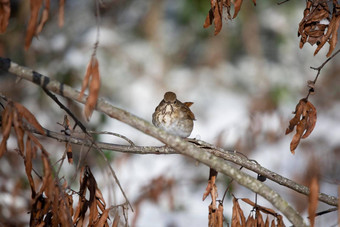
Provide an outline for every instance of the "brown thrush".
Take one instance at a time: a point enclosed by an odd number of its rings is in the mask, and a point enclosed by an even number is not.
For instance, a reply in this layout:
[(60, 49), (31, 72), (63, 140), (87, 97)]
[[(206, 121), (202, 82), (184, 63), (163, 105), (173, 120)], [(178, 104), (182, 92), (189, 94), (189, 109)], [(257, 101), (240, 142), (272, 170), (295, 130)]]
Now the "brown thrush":
[(169, 133), (183, 137), (188, 137), (191, 133), (193, 129), (193, 121), (196, 119), (189, 107), (194, 103), (188, 102), (183, 103), (178, 100), (175, 93), (171, 92), (167, 92), (164, 94), (164, 98), (156, 108), (152, 116), (152, 121), (155, 126), (163, 129)]

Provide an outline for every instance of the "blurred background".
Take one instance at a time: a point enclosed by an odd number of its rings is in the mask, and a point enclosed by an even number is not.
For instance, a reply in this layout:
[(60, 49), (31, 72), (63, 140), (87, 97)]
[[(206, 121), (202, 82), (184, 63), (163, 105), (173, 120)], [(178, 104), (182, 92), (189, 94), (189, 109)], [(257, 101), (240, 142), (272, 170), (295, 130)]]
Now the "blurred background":
[[(315, 48), (306, 43), (303, 49), (299, 49), (298, 25), (303, 16), (304, 1), (290, 1), (278, 6), (276, 2), (258, 1), (256, 7), (249, 1), (244, 1), (237, 18), (229, 22), (224, 15), (222, 31), (215, 37), (213, 26), (203, 30), (203, 24), (210, 7), (209, 0), (150, 0), (146, 1), (130, 0), (122, 1), (102, 1), (100, 8), (100, 25), (99, 46), (97, 52), (101, 77), (100, 95), (117, 107), (124, 109), (150, 122), (152, 114), (167, 90), (175, 92), (179, 100), (195, 102), (191, 108), (196, 117), (194, 130), (190, 137), (200, 139), (230, 150), (236, 150), (259, 162), (264, 167), (304, 185), (308, 185), (314, 173), (320, 174), (320, 191), (336, 197), (340, 178), (340, 125), (339, 120), (340, 102), (339, 75), (340, 69), (339, 56), (330, 61), (323, 69), (316, 85), (316, 94), (310, 97), (318, 112), (318, 119), (314, 131), (308, 138), (301, 141), (294, 156), (288, 148), (293, 134), (285, 136), (285, 130), (299, 100), (307, 95), (307, 80), (314, 80), (316, 73), (310, 66), (316, 67), (325, 62), (328, 44), (314, 57)], [(202, 203), (202, 197), (209, 177), (209, 168), (189, 158), (178, 155), (131, 155), (110, 151), (105, 151), (130, 201), (139, 207), (138, 214), (129, 211), (129, 224), (135, 219), (136, 226), (208, 226), (209, 197)], [(31, 68), (49, 77), (79, 89), (96, 40), (97, 29), (95, 1), (65, 1), (65, 27), (58, 28), (58, 3), (52, 0), (49, 20), (40, 35), (34, 39), (29, 50), (24, 52), (24, 39), (30, 12), (29, 1), (11, 0), (12, 11), (7, 33), (0, 35), (0, 55), (20, 64)], [(30, 191), (22, 161), (14, 150), (17, 146), (15, 138), (11, 138), (8, 145), (10, 150), (0, 161), (0, 221), (6, 226), (26, 226), (29, 221)], [(26, 81), (16, 82), (14, 76), (0, 72), (0, 92), (5, 96), (26, 106), (44, 127), (54, 131), (63, 129), (55, 122), (62, 122), (65, 113), (34, 84)], [(138, 145), (162, 145), (157, 141), (126, 125), (95, 111), (87, 126), (90, 130), (115, 132), (126, 136)], [(124, 200), (99, 153), (94, 151), (89, 153), (85, 162), (91, 167), (108, 205), (121, 204)], [(307, 219), (308, 197), (269, 181), (265, 182), (276, 190)], [(41, 138), (46, 148), (56, 161), (64, 154), (64, 145), (51, 139)], [(74, 190), (78, 190), (78, 179), (71, 178), (76, 172), (76, 166), (64, 162), (61, 175), (66, 176)], [(316, 226), (337, 226), (337, 211), (316, 218)], [(246, 197), (254, 201), (254, 193), (234, 183), (231, 192), (238, 198)], [(217, 180), (218, 192), (221, 199), (230, 179), (220, 173)], [(82, 113), (82, 105), (60, 98), (85, 123)], [(224, 202), (224, 215), (230, 224), (232, 209), (232, 200), (229, 194)], [(146, 196), (157, 180), (166, 186), (154, 197)], [(121, 139), (110, 136), (97, 136), (98, 141), (125, 144)], [(80, 147), (73, 146), (75, 164), (79, 159)], [(247, 218), (253, 207), (240, 204)], [(265, 199), (257, 198), (260, 205), (273, 208)], [(320, 202), (317, 210), (321, 211), (331, 207)], [(284, 219), (286, 225), (290, 225), (288, 220)], [(254, 173), (244, 170), (255, 177)]]

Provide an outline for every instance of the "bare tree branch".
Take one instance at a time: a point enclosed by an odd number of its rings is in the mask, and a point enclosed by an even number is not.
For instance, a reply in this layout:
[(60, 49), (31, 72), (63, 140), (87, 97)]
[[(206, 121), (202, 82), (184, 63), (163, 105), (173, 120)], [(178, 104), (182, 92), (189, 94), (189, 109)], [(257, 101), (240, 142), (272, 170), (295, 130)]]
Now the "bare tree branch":
[[(163, 130), (155, 127), (148, 122), (126, 111), (113, 106), (103, 99), (98, 99), (96, 109), (111, 117), (123, 122), (157, 139), (171, 147), (180, 153), (193, 158), (213, 168), (218, 171), (227, 175), (232, 178), (240, 184), (259, 194), (270, 202), (288, 218), (293, 225), (298, 226), (307, 226), (300, 214), (292, 207), (276, 192), (266, 185), (245, 173), (232, 166), (223, 159), (216, 156), (208, 152), (204, 149), (198, 147), (182, 138), (167, 133)], [(86, 102), (86, 96), (79, 100), (78, 101), (79, 93), (72, 88), (57, 81), (52, 80), (28, 68), (20, 66), (12, 62), (8, 59), (0, 58), (0, 68), (1, 68), (11, 73), (33, 82), (40, 86), (65, 97), (84, 103)]]
[(308, 85), (309, 85), (310, 88), (306, 97), (307, 100), (309, 96), (309, 95), (314, 93), (314, 88), (321, 71), (324, 66), (340, 52), (340, 49), (338, 49), (333, 55), (328, 58), (318, 67), (313, 67), (311, 66), (310, 68), (317, 71), (317, 73), (314, 80), (313, 81), (309, 81)]
[[(259, 164), (252, 161), (243, 156), (239, 155), (237, 152), (224, 150), (206, 142), (194, 139), (189, 139), (188, 141), (212, 154), (225, 160), (230, 161), (246, 168), (271, 180), (279, 184), (287, 187), (295, 191), (308, 196), (310, 191), (308, 187), (300, 184), (282, 176), (279, 174), (265, 168)], [(97, 141), (96, 144), (101, 149), (133, 154), (143, 154), (141, 155), (150, 154), (178, 154), (180, 153), (168, 146), (147, 146), (125, 145), (100, 142)], [(67, 136), (63, 134), (44, 129), (45, 131), (45, 136), (64, 142), (70, 142), (79, 145), (92, 146), (92, 142), (84, 138), (77, 137), (73, 136)], [(319, 193), (319, 200), (330, 205), (334, 206), (338, 206), (338, 201), (336, 197), (332, 196), (323, 193)], [(40, 134), (37, 130), (30, 126), (29, 130), (35, 133)], [(132, 141), (128, 142), (131, 143)]]

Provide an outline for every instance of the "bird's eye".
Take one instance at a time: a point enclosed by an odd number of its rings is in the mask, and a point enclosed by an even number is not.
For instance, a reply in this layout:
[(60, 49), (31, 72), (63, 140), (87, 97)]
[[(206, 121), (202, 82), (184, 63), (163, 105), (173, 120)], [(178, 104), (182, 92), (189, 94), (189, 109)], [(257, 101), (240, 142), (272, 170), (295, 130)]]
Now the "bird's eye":
[(175, 105), (177, 102), (177, 100), (175, 100), (174, 103)]

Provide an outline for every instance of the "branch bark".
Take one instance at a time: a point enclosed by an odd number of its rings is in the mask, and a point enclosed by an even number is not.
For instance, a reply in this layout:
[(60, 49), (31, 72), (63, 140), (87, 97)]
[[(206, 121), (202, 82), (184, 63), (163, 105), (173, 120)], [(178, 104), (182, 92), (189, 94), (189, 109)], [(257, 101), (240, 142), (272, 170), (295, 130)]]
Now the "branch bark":
[[(310, 191), (308, 187), (300, 184), (281, 175), (265, 168), (259, 164), (252, 161), (243, 156), (239, 155), (233, 151), (228, 151), (210, 144), (203, 141), (192, 139), (187, 140), (197, 146), (195, 147), (201, 148), (210, 153), (225, 160), (230, 161), (256, 173), (261, 175), (279, 184), (289, 188), (297, 192), (308, 196)], [(180, 153), (168, 146), (146, 146), (126, 145), (116, 144), (101, 142), (96, 142), (97, 146), (102, 149), (125, 153), (145, 155), (148, 154), (164, 155), (171, 154), (178, 154)], [(44, 129), (45, 131), (45, 136), (64, 142), (68, 142), (79, 145), (84, 145), (89, 147), (93, 146), (93, 142), (84, 138), (84, 135), (81, 139), (81, 135), (77, 136), (67, 136), (63, 134)], [(319, 199), (320, 201), (333, 206), (338, 206), (338, 198), (323, 193), (319, 193)], [(35, 133), (39, 134), (39, 132), (32, 127), (29, 127), (28, 130)]]
[[(148, 122), (126, 111), (113, 106), (103, 99), (98, 99), (96, 109), (101, 112), (109, 116), (127, 124), (159, 140), (172, 148), (181, 154), (191, 157), (211, 167), (218, 171), (227, 175), (232, 178), (240, 184), (257, 193), (266, 199), (285, 215), (294, 226), (307, 226), (303, 219), (296, 210), (292, 207), (276, 192), (266, 185), (245, 173), (232, 166), (223, 159), (218, 157), (202, 148), (198, 147), (184, 139), (167, 133), (165, 131), (155, 127)], [(79, 92), (70, 87), (42, 75), (28, 68), (20, 66), (9, 59), (0, 58), (0, 68), (20, 77), (33, 82), (45, 89), (49, 90), (64, 97), (66, 97), (85, 104), (87, 96), (79, 100)]]

